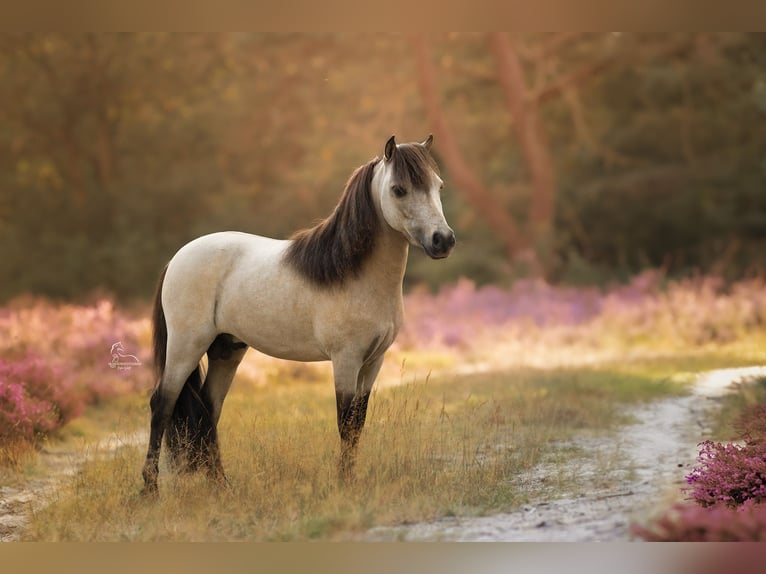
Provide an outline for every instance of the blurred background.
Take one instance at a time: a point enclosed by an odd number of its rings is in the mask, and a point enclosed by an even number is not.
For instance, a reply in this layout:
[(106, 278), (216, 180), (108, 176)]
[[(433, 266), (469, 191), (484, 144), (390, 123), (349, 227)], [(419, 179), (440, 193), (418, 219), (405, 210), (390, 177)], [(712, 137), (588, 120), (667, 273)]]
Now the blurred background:
[(25, 293), (74, 300), (105, 292), (125, 302), (147, 300), (162, 266), (182, 244), (206, 232), (233, 229), (282, 238), (330, 213), (352, 169), (379, 154), (391, 133), (401, 142), (435, 136), (435, 154), (447, 184), (443, 198), (446, 214), (459, 239), (458, 249), (450, 259), (435, 264), (416, 252), (411, 257), (406, 287), (424, 283), (433, 288), (465, 276), (478, 284), (508, 285), (517, 277), (539, 277), (552, 284), (601, 285), (622, 281), (651, 267), (676, 277), (712, 273), (732, 280), (764, 272), (766, 240), (766, 35), (737, 33), (644, 34), (614, 33), (383, 35), (283, 34), (3, 34), (0, 44), (0, 301)]

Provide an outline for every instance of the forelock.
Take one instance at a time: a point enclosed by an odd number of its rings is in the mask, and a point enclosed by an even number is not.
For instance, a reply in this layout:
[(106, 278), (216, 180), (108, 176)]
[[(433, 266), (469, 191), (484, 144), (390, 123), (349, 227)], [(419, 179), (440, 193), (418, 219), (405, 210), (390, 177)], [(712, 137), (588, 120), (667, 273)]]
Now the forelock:
[(431, 172), (439, 173), (438, 166), (426, 148), (418, 144), (400, 144), (393, 155), (392, 160), (392, 166), (394, 178), (399, 182), (403, 184), (408, 184), (414, 188), (424, 189), (430, 185), (431, 181)]

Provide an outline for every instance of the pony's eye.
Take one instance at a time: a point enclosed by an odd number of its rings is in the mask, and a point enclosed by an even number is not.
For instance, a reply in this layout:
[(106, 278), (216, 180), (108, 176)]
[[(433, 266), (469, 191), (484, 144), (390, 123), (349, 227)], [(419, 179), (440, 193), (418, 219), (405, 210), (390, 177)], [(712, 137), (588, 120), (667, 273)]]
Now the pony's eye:
[(394, 185), (392, 189), (394, 194), (397, 198), (401, 198), (405, 196), (407, 194), (407, 190), (403, 187), (398, 185)]

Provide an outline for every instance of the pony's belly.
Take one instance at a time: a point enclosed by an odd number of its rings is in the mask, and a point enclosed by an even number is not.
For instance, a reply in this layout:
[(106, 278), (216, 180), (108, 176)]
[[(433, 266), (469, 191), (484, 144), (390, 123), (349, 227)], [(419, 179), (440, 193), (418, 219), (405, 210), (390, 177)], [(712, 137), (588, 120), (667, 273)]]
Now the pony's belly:
[(273, 357), (286, 360), (309, 362), (329, 360), (329, 357), (320, 349), (316, 345), (307, 342), (301, 343), (297, 341), (277, 342), (273, 341), (255, 340), (248, 341), (247, 337), (241, 339), (252, 348), (258, 351)]
[(308, 350), (304, 352), (293, 348), (289, 349), (279, 349), (252, 347), (263, 353), (276, 358), (287, 360), (305, 362), (312, 362), (329, 360), (329, 357), (315, 350)]

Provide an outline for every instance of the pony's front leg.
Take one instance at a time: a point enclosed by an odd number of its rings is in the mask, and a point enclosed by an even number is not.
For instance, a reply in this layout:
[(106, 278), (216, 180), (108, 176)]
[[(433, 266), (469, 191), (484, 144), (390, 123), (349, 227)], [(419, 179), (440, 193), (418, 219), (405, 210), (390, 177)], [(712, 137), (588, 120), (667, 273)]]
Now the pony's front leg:
[(357, 446), (364, 426), (369, 398), (373, 384), (382, 364), (383, 356), (359, 367), (356, 362), (350, 361), (346, 362), (333, 360), (334, 377), (336, 393), (337, 421), (341, 443), (339, 465), (339, 473), (342, 479), (348, 483), (353, 477)]

